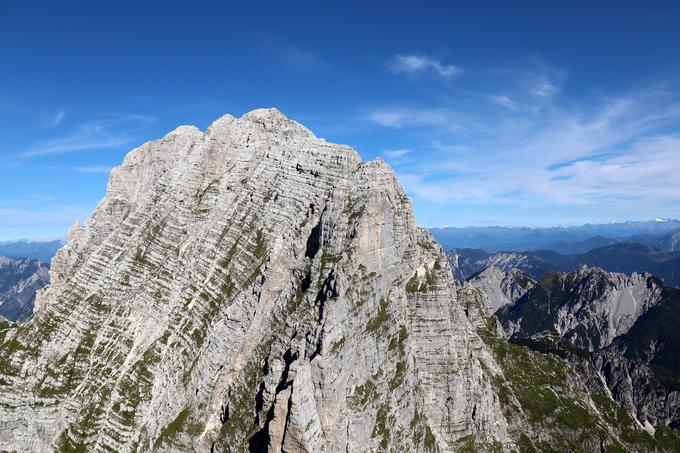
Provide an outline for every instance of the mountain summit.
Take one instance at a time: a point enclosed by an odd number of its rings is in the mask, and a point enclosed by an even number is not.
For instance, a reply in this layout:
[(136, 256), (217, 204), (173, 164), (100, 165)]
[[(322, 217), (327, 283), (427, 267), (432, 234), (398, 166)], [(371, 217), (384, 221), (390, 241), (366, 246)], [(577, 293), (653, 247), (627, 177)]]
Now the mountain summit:
[[(0, 405), (0, 446), (18, 450), (80, 449), (125, 451), (180, 450), (360, 451), (370, 445), (445, 448), (466, 435), (506, 440), (505, 421), (480, 362), (491, 359), (455, 301), (454, 287), (442, 251), (428, 233), (416, 227), (411, 204), (389, 168), (381, 161), (363, 162), (351, 147), (326, 143), (275, 109), (262, 109), (237, 118), (223, 115), (204, 132), (187, 125), (130, 152), (121, 166), (112, 171), (105, 199), (53, 259), (50, 287), (38, 296), (36, 314), (24, 325), (2, 329)], [(408, 285), (419, 287), (409, 294)]]
[(363, 162), (352, 148), (325, 142), (275, 109), (262, 109), (237, 118), (223, 115), (204, 132), (187, 125), (129, 152), (122, 165), (112, 171), (105, 198), (52, 261), (50, 286), (38, 294), (35, 314), (23, 325), (0, 324), (0, 448), (21, 451), (144, 451), (281, 452), (517, 450), (530, 448), (575, 451), (638, 444), (654, 452), (657, 439), (641, 429), (632, 418), (595, 402), (562, 362), (524, 351), (496, 336), (475, 288), (455, 284), (442, 249), (426, 231), (416, 226), (411, 203), (389, 168), (381, 161)]

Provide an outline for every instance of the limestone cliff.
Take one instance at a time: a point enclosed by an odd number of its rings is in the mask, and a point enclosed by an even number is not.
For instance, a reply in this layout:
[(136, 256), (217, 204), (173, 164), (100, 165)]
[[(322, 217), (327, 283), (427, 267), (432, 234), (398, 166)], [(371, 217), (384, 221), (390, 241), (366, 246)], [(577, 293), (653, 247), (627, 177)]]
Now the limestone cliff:
[(53, 260), (50, 286), (38, 296), (37, 311), (28, 324), (1, 330), (0, 445), (9, 450), (166, 451), (361, 451), (387, 447), (405, 451), (450, 451), (462, 437), (513, 445), (487, 370), (494, 367), (492, 358), (456, 301), (456, 291), (442, 251), (428, 233), (416, 227), (411, 204), (388, 167), (381, 161), (363, 162), (353, 149), (325, 142), (274, 109), (253, 111), (241, 118), (221, 117), (204, 132), (183, 125), (163, 138), (134, 149), (112, 173), (104, 200)]

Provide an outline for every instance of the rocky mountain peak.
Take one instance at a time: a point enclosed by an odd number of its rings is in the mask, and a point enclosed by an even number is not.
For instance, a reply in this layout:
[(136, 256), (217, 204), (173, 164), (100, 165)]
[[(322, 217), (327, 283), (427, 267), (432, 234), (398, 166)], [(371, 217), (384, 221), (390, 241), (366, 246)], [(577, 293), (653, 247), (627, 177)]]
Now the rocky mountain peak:
[[(112, 170), (105, 198), (53, 259), (51, 286), (38, 295), (40, 308), (26, 324), (1, 331), (4, 386), (0, 386), (0, 446), (18, 450), (78, 449), (231, 451), (238, 445), (241, 451), (359, 451), (370, 445), (412, 450), (446, 449), (468, 435), (482, 443), (495, 438), (511, 446), (506, 422), (484, 369), (496, 369), (493, 360), (456, 301), (456, 290), (441, 249), (428, 233), (416, 227), (411, 203), (387, 165), (383, 161), (362, 162), (357, 152), (347, 146), (328, 143), (274, 109), (261, 109), (237, 118), (224, 115), (203, 132), (186, 126), (129, 152), (121, 166)], [(449, 391), (466, 398), (440, 398)]]
[(551, 273), (542, 279), (528, 292), (497, 313), (510, 335), (529, 336), (544, 331), (555, 333), (577, 346), (590, 351), (596, 351), (609, 345), (618, 336), (625, 334), (642, 314), (658, 303), (661, 297), (662, 287), (657, 279), (649, 274), (627, 274), (607, 272), (599, 268), (589, 268), (585, 267), (576, 272), (568, 273)]

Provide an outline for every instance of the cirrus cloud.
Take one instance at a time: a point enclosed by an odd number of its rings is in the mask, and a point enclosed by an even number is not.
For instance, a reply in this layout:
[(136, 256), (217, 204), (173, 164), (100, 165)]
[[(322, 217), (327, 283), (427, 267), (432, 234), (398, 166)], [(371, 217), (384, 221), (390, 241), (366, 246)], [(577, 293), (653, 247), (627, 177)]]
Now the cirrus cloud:
[(393, 71), (397, 73), (404, 73), (412, 76), (417, 74), (430, 73), (442, 78), (447, 79), (451, 78), (457, 75), (461, 72), (460, 68), (454, 65), (442, 63), (440, 60), (425, 55), (411, 54), (399, 54), (395, 56), (391, 66)]

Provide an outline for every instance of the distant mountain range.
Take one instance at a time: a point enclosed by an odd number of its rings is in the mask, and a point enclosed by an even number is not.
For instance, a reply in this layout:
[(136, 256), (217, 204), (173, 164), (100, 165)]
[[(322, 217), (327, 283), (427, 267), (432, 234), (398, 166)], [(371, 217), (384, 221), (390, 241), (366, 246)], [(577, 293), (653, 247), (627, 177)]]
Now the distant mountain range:
[(54, 240), (38, 241), (20, 240), (16, 241), (0, 242), (0, 258), (2, 256), (15, 259), (20, 258), (24, 258), (37, 259), (49, 263), (56, 252), (64, 244), (60, 238)]
[(63, 244), (62, 240), (33, 241), (24, 240), (0, 242), (0, 319), (4, 318), (13, 322), (20, 322), (25, 320), (33, 314), (34, 304), (37, 291), (49, 283), (49, 266), (52, 258), (56, 252)]
[(656, 219), (649, 221), (638, 221), (604, 224), (588, 224), (579, 226), (535, 228), (521, 227), (489, 227), (433, 228), (429, 230), (446, 250), (468, 248), (481, 249), (488, 252), (509, 251), (548, 250), (563, 254), (574, 254), (583, 253), (596, 248), (623, 242), (633, 242), (651, 246), (667, 251), (675, 251), (680, 249), (680, 220)]
[(465, 280), (488, 267), (493, 266), (505, 271), (515, 268), (521, 270), (537, 280), (551, 272), (564, 272), (575, 271), (584, 266), (602, 268), (610, 272), (620, 272), (626, 274), (648, 272), (662, 279), (666, 286), (680, 286), (680, 251), (662, 251), (650, 246), (636, 243), (619, 243), (593, 249), (583, 253), (571, 255), (565, 255), (552, 251), (546, 250), (519, 252), (501, 252), (491, 253), (478, 249), (458, 249), (447, 252), (447, 257), (456, 279)]

